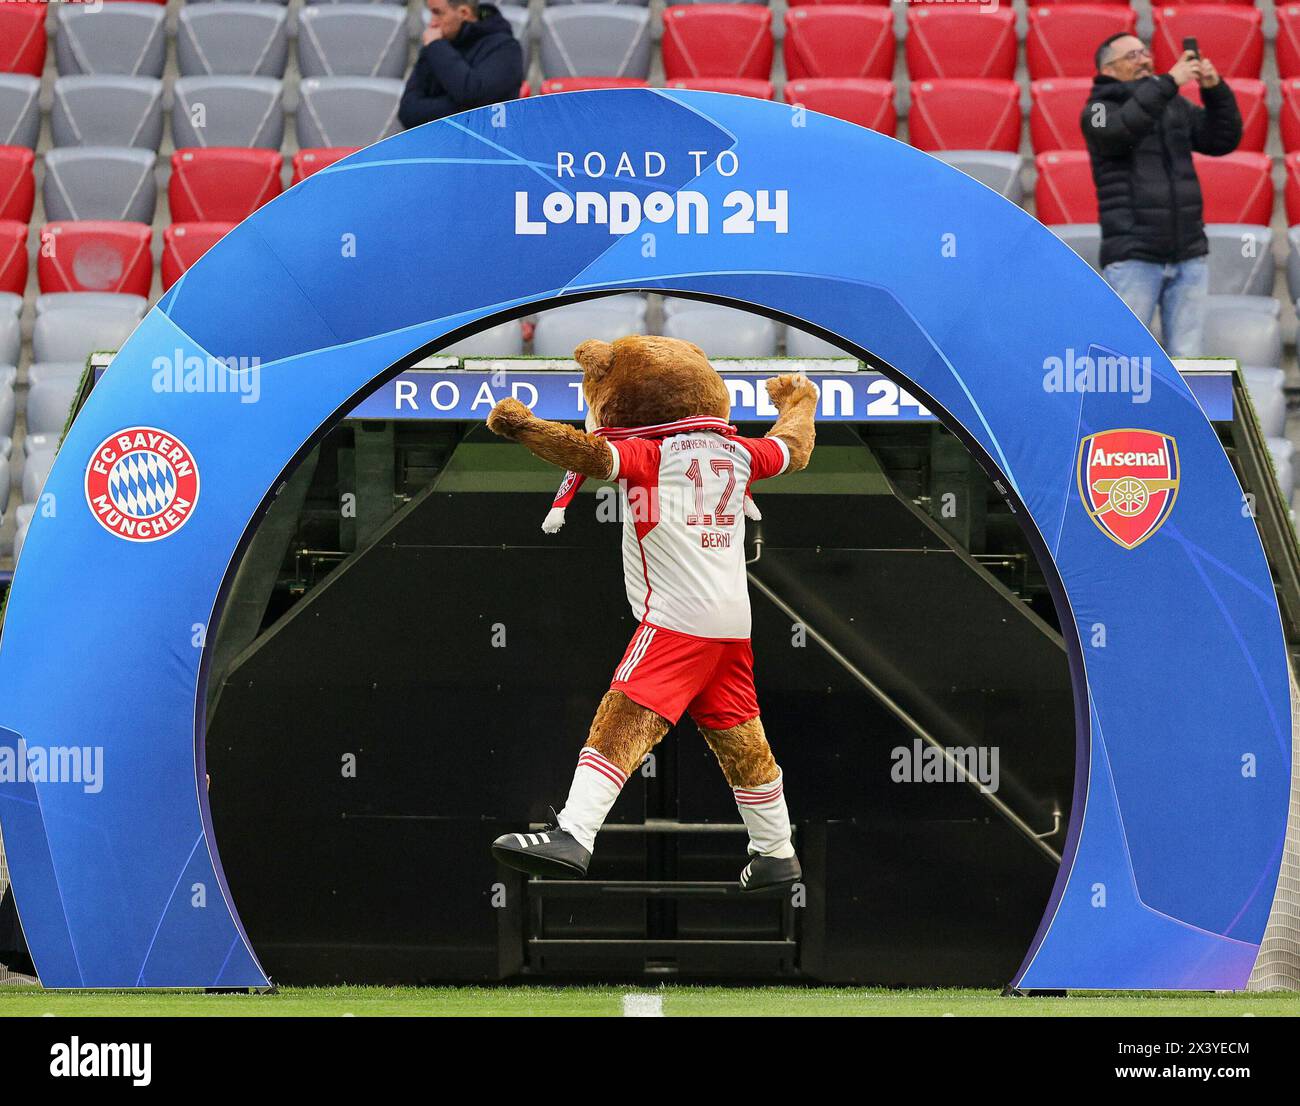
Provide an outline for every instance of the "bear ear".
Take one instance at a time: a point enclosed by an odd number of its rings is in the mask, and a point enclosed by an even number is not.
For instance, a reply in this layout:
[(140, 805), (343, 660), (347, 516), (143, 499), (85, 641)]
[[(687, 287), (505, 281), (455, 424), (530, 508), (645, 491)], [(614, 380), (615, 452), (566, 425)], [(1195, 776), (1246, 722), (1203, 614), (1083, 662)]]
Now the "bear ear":
[(591, 339), (580, 344), (574, 351), (574, 357), (588, 379), (598, 380), (608, 373), (613, 363), (613, 349), (611, 344), (597, 339)]

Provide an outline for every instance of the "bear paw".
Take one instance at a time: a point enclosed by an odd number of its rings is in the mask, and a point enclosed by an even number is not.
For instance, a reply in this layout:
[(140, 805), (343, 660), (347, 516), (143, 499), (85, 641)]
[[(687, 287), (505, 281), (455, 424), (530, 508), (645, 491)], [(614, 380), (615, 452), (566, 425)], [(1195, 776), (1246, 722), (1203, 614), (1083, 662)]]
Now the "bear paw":
[(769, 396), (778, 411), (782, 412), (795, 403), (806, 398), (816, 399), (817, 395), (816, 387), (803, 373), (791, 373), (768, 379), (765, 386)]
[(534, 419), (533, 413), (525, 404), (514, 398), (507, 398), (500, 401), (490, 413), (487, 419), (488, 429), (500, 436), (510, 439), (516, 438), (523, 428)]

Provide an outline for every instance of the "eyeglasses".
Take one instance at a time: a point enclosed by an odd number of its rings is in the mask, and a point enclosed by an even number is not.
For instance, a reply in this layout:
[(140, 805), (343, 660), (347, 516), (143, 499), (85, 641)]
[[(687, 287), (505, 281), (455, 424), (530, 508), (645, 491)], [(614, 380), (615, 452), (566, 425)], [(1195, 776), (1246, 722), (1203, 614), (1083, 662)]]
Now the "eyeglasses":
[(1129, 51), (1122, 55), (1117, 56), (1110, 59), (1106, 64), (1113, 64), (1120, 61), (1131, 62), (1135, 61), (1142, 57), (1152, 57), (1152, 51), (1146, 47), (1141, 47)]

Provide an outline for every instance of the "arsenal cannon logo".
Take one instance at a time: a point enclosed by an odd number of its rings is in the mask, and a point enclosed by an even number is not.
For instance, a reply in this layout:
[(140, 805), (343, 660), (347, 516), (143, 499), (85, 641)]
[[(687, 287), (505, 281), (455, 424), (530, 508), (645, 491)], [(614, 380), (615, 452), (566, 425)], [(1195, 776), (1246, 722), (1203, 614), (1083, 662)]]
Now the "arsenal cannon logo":
[(1078, 480), (1081, 497), (1091, 519), (1105, 535), (1126, 549), (1133, 549), (1153, 534), (1169, 516), (1176, 500), (1180, 477), (1177, 444), (1173, 437), (1150, 430), (1126, 428), (1099, 432), (1086, 437), (1081, 441), (1078, 465)]

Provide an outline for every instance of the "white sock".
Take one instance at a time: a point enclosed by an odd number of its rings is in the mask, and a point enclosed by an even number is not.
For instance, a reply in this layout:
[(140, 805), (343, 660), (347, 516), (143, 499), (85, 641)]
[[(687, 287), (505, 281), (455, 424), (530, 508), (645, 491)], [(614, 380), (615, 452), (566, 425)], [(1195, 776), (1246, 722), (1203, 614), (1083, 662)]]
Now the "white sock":
[(593, 748), (585, 746), (580, 755), (566, 803), (558, 816), (559, 828), (569, 833), (589, 852), (593, 851), (595, 838), (627, 779), (626, 775), (615, 765)]
[(773, 781), (755, 788), (733, 788), (738, 809), (749, 834), (751, 852), (777, 858), (787, 858), (796, 855), (791, 840), (791, 829), (787, 806), (783, 796), (783, 772)]

